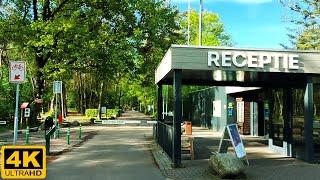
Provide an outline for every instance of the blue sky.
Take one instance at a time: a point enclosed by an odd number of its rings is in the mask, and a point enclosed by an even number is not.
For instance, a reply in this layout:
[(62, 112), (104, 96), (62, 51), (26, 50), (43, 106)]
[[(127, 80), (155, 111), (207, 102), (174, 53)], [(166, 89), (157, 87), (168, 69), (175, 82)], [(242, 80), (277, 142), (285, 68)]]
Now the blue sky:
[[(291, 26), (286, 17), (289, 12), (282, 6), (278, 0), (204, 0), (204, 8), (206, 11), (215, 12), (219, 14), (221, 22), (225, 24), (225, 29), (229, 35), (230, 34), (237, 47), (269, 48), (281, 48), (280, 43), (290, 45), (289, 40), (287, 36), (288, 32), (287, 27)], [(180, 11), (186, 11), (188, 6), (188, 0), (171, 0), (171, 4), (178, 6)], [(191, 8), (198, 10), (199, 8), (199, 0), (191, 0)]]

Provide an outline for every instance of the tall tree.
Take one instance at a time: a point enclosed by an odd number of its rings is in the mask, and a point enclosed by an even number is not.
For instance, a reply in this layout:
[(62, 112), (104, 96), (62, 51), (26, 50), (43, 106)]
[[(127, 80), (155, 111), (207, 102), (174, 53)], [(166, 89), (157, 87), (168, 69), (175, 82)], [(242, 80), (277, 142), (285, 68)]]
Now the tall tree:
[[(219, 15), (213, 12), (210, 12), (206, 11), (204, 12), (203, 13), (203, 18), (202, 25), (203, 23), (202, 32), (202, 45), (212, 46), (225, 45), (232, 45), (230, 36), (226, 33), (224, 29), (224, 25), (219, 19)], [(199, 13), (191, 8), (190, 13), (190, 45), (198, 45), (199, 43)], [(178, 43), (184, 44), (187, 44), (188, 22), (188, 16), (189, 16), (188, 12), (183, 12), (181, 15), (180, 23), (181, 27), (184, 37), (185, 37), (183, 41)]]
[(289, 34), (289, 38), (294, 46), (299, 49), (320, 49), (320, 42), (318, 39), (320, 32), (320, 0), (281, 0), (281, 4), (282, 3), (286, 9), (287, 8), (289, 12), (293, 12), (293, 15), (288, 17), (290, 21), (294, 26), (291, 30), (292, 34)]
[[(33, 83), (35, 88), (34, 95), (35, 98), (43, 98), (43, 94), (49, 84), (46, 80), (52, 80), (58, 77), (62, 79), (64, 77), (72, 78), (74, 76), (65, 76), (63, 72), (68, 72), (73, 71), (82, 74), (90, 73), (94, 75), (95, 81), (106, 82), (111, 82), (111, 80), (116, 80), (118, 73), (127, 71), (138, 72), (143, 72), (143, 68), (151, 68), (157, 64), (161, 55), (170, 45), (178, 35), (176, 32), (177, 26), (174, 20), (177, 14), (175, 10), (166, 6), (163, 1), (143, 0), (134, 1), (128, 0), (109, 0), (89, 1), (77, 0), (73, 1), (67, 0), (17, 0), (13, 1), (5, 0), (0, 2), (0, 20), (1, 26), (0, 37), (6, 37), (1, 41), (1, 45), (8, 44), (15, 49), (16, 52), (20, 52), (18, 59), (23, 59), (28, 61), (30, 66), (36, 67), (32, 70), (33, 78)], [(103, 86), (99, 86), (101, 91), (103, 91)], [(12, 55), (10, 58), (14, 59)], [(81, 86), (84, 93), (83, 86)]]

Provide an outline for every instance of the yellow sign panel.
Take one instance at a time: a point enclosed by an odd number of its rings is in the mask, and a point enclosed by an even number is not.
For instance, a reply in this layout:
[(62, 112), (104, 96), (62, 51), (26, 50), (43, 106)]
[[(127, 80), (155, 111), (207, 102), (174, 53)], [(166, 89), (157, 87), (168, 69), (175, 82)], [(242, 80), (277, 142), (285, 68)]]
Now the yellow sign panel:
[(6, 179), (44, 179), (46, 176), (46, 151), (45, 146), (2, 146), (1, 153), (1, 178)]

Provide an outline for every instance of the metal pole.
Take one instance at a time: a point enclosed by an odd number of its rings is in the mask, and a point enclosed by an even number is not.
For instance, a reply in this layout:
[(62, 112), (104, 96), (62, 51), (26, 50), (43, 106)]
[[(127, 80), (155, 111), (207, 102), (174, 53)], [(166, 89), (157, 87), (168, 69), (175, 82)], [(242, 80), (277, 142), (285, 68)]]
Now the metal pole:
[(80, 123), (79, 132), (79, 139), (83, 138), (82, 137), (82, 127)]
[(191, 10), (190, 5), (191, 7), (190, 2), (190, 0), (189, 0), (188, 5), (188, 45), (190, 45), (190, 22)]
[[(54, 123), (56, 127), (57, 125), (57, 105), (58, 97), (58, 93), (56, 93), (56, 98), (55, 111), (55, 116)], [(56, 132), (54, 132), (54, 139), (56, 139)]]
[(61, 94), (61, 99), (60, 97), (61, 101), (61, 112), (62, 118), (66, 117), (64, 115), (64, 107), (63, 94), (63, 84), (61, 90), (62, 90), (60, 96)]
[(57, 138), (60, 138), (60, 124), (58, 122), (57, 129)]
[(203, 45), (202, 44), (202, 16), (203, 12), (202, 14), (203, 8), (203, 0), (200, 0), (200, 5), (199, 12), (200, 10), (199, 15), (199, 46)]
[(173, 157), (172, 159), (174, 167), (180, 167), (181, 163), (181, 132), (182, 112), (181, 90), (182, 82), (182, 70), (180, 69), (175, 69), (173, 75), (173, 89), (174, 87), (173, 93), (174, 97), (173, 106), (174, 117), (173, 118)]
[(70, 145), (70, 126), (67, 130), (67, 144)]
[[(162, 98), (162, 113), (161, 111), (162, 115), (162, 119), (164, 119), (165, 113), (164, 115), (165, 103), (165, 98)], [(159, 106), (158, 105), (158, 107), (159, 107)]]
[(25, 143), (28, 144), (29, 142), (29, 126), (26, 127), (26, 132), (25, 137), (26, 135), (25, 139)]
[(14, 133), (13, 144), (16, 144), (17, 140), (18, 124), (18, 112), (19, 96), (19, 84), (17, 84), (16, 89), (16, 103), (15, 110), (14, 125)]
[(166, 98), (166, 106), (165, 115), (168, 116), (168, 106), (169, 92), (169, 85), (167, 85), (166, 89), (167, 93)]

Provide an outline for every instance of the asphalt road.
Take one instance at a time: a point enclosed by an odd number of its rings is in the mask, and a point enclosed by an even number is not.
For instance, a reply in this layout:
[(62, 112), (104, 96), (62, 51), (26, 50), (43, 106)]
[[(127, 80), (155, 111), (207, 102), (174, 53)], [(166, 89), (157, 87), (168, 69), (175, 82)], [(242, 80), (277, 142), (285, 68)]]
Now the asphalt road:
[(143, 180), (156, 180), (165, 179), (153, 161), (152, 156), (145, 143), (145, 139), (144, 134), (152, 134), (152, 127), (94, 127), (96, 132), (98, 133), (94, 138), (89, 140), (80, 147), (60, 156), (54, 161), (48, 164), (47, 173), (47, 179), (52, 180), (114, 180), (128, 180), (132, 179)]

